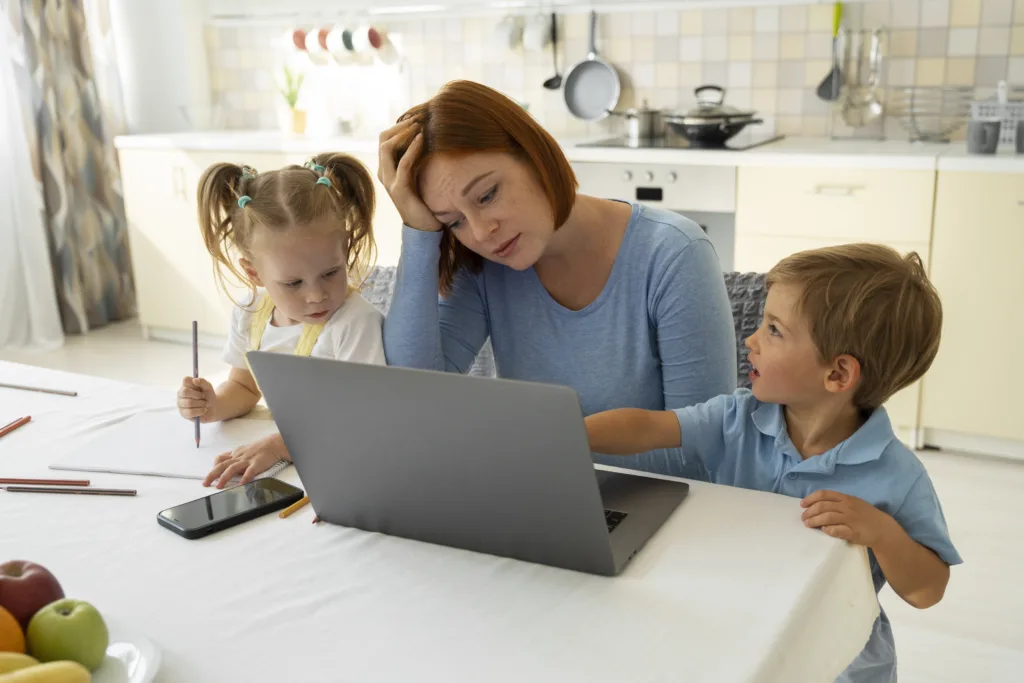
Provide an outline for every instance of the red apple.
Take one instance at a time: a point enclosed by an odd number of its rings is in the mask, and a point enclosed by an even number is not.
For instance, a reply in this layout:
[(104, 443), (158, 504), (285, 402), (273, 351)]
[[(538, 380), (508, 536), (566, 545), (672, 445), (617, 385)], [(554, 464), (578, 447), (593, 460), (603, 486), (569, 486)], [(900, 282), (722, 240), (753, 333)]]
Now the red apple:
[(0, 605), (10, 612), (25, 630), (32, 618), (39, 609), (65, 596), (59, 583), (52, 573), (40, 565), (22, 560), (11, 560), (0, 565)]

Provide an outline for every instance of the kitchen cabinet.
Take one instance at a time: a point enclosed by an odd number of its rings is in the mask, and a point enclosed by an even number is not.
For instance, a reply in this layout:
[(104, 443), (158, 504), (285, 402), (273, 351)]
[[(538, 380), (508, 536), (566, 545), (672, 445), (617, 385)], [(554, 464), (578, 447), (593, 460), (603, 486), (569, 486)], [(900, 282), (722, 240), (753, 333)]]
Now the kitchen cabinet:
[[(873, 242), (887, 244), (902, 253), (915, 250), (927, 264), (930, 247), (935, 172), (928, 170), (739, 167), (737, 174), (737, 202), (734, 264), (737, 271), (766, 272), (784, 257), (800, 251), (853, 242)], [(920, 383), (916, 383), (893, 396), (886, 404), (890, 418), (899, 435), (912, 442), (919, 423)]]
[(1024, 274), (1020, 263), (1024, 250), (1024, 173), (939, 171), (932, 252), (931, 277), (942, 298), (944, 310), (943, 338), (936, 361), (925, 379), (922, 394), (922, 425), (928, 430), (952, 431), (986, 437), (1024, 441), (1024, 425), (1015, 375), (1018, 370), (1017, 353), (1024, 335)]
[[(227, 160), (248, 164), (260, 170), (276, 169), (292, 163), (301, 164), (310, 155), (298, 152), (196, 151), (162, 148), (147, 149), (131, 147), (119, 149), (123, 186), (140, 320), (147, 333), (157, 337), (176, 338), (191, 330), (191, 321), (196, 319), (204, 335), (227, 336), (232, 299), (245, 301), (246, 288), (230, 288), (230, 298), (219, 286), (214, 276), (212, 260), (206, 250), (198, 225), (196, 190), (200, 175), (209, 165)], [(401, 220), (380, 183), (374, 179), (378, 205), (374, 221), (378, 247), (378, 265), (393, 265), (397, 263), (400, 246)], [(375, 179), (377, 162), (375, 152), (352, 154), (366, 165)]]

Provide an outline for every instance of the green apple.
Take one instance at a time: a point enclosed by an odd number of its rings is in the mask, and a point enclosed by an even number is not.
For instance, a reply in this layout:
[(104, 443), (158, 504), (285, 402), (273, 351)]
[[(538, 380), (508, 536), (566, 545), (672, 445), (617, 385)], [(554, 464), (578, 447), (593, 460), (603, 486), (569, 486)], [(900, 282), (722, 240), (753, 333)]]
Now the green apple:
[(61, 599), (46, 605), (31, 618), (26, 634), (29, 653), (42, 662), (68, 660), (76, 662), (93, 671), (102, 664), (109, 641), (108, 629), (99, 612), (87, 602), (70, 599)]

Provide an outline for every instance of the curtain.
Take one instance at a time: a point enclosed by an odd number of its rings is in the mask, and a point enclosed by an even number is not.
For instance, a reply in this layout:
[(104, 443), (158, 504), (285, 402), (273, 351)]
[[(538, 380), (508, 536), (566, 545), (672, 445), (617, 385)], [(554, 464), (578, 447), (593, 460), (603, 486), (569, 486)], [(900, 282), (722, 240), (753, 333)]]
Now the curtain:
[(82, 0), (7, 0), (15, 38), (7, 44), (12, 62), (21, 65), (27, 77), (17, 79), (21, 101), (29, 103), (29, 146), (42, 190), (45, 232), (48, 242), (57, 300), (64, 332), (77, 333), (135, 314), (135, 296), (119, 173), (110, 132), (105, 125), (93, 68)]
[(39, 169), (30, 153), (29, 140), (34, 137), (34, 127), (30, 126), (29, 101), (15, 95), (29, 86), (29, 74), (23, 61), (16, 62), (9, 47), (14, 44), (16, 36), (11, 29), (11, 20), (18, 15), (0, 11), (0, 346), (51, 348), (61, 345), (64, 339), (54, 285), (54, 280), (44, 222), (45, 217)]

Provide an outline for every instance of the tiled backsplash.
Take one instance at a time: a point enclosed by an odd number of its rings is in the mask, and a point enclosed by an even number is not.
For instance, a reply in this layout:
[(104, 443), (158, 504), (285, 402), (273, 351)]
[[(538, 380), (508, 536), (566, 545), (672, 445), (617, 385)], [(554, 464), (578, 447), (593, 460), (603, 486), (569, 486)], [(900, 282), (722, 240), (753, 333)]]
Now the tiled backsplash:
[[(815, 96), (814, 89), (830, 68), (832, 8), (826, 5), (776, 7), (692, 10), (601, 15), (598, 26), (598, 52), (619, 68), (625, 85), (619, 108), (640, 104), (645, 99), (654, 107), (687, 108), (693, 106), (693, 88), (710, 82), (728, 88), (727, 104), (754, 109), (780, 133), (824, 137), (830, 130), (830, 109)], [(566, 136), (599, 135), (619, 124), (615, 120), (589, 124), (574, 119), (565, 108), (560, 91), (545, 90), (541, 84), (554, 73), (550, 50), (531, 52), (498, 48), (493, 36), (497, 18), (392, 21), (386, 26), (408, 58), (399, 74), (396, 67), (317, 67), (309, 82), (340, 91), (342, 100), (385, 103), (362, 117), (366, 128), (379, 128), (408, 105), (426, 99), (448, 80), (464, 77), (486, 83), (527, 104), (530, 110), (553, 134)], [(885, 63), (889, 87), (942, 84), (975, 86), (982, 97), (991, 93), (1000, 79), (1024, 86), (1024, 0), (896, 0), (846, 5), (845, 25), (853, 27), (888, 27), (890, 34)], [(207, 33), (214, 99), (224, 109), (224, 125), (233, 128), (275, 128), (280, 101), (272, 72), (280, 68), (281, 56), (265, 48), (282, 35), (283, 28), (210, 26)], [(560, 17), (559, 63), (563, 72), (587, 54), (588, 15), (575, 14)], [(896, 121), (887, 122), (891, 137), (907, 136)]]

